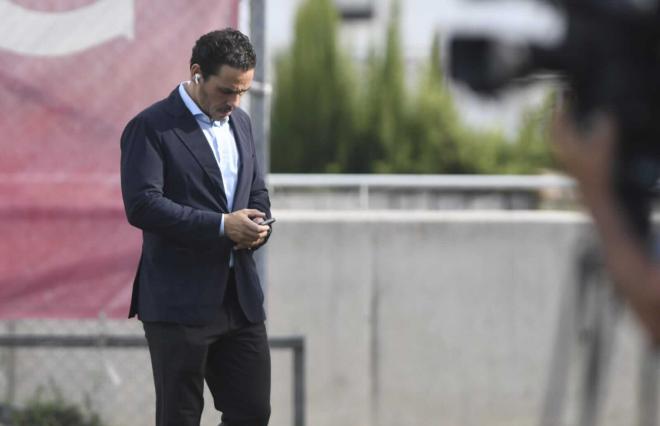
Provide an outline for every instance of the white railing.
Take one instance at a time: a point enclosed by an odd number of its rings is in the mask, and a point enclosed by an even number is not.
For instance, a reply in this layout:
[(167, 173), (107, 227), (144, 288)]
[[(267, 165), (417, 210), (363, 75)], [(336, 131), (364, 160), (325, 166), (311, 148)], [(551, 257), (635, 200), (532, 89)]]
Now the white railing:
[(414, 175), (392, 174), (270, 174), (268, 179), (269, 187), (291, 187), (308, 188), (312, 187), (329, 188), (419, 188), (454, 190), (486, 190), (493, 191), (538, 190), (551, 188), (562, 189), (571, 189), (574, 184), (572, 180), (562, 175)]
[(441, 193), (480, 193), (503, 194), (523, 193), (536, 194), (543, 190), (554, 190), (563, 193), (570, 193), (574, 187), (574, 180), (561, 175), (423, 175), (368, 174), (270, 174), (268, 180), (269, 189), (273, 195), (286, 191), (322, 189), (330, 191), (334, 190), (353, 191), (358, 194), (360, 208), (370, 208), (370, 196), (375, 192), (415, 190), (431, 191)]

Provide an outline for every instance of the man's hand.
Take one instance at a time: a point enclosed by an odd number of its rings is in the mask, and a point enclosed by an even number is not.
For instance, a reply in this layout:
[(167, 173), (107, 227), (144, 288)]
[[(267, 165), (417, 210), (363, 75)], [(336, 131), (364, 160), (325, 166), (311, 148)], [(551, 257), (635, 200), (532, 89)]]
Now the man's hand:
[[(256, 249), (258, 248), (267, 242), (270, 235), (272, 231), (270, 224), (266, 225), (262, 225), (268, 228), (268, 230), (265, 237), (260, 238), (256, 243), (251, 246), (245, 248), (252, 249)], [(254, 217), (252, 220), (259, 225), (264, 222), (264, 218), (262, 217)]]
[(254, 209), (245, 209), (224, 215), (224, 231), (226, 236), (236, 243), (235, 250), (245, 249), (249, 249), (257, 247), (264, 242), (270, 229), (268, 226), (260, 226), (256, 221), (263, 221), (264, 213)]

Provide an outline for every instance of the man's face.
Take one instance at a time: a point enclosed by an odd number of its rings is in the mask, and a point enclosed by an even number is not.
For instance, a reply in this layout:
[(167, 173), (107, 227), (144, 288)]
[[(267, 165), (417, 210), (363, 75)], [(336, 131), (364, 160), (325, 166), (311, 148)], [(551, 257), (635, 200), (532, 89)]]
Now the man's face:
[[(220, 120), (228, 117), (235, 107), (239, 106), (242, 95), (250, 88), (254, 75), (254, 69), (245, 71), (241, 69), (231, 67), (227, 65), (222, 65), (216, 74), (209, 75), (207, 78), (200, 78), (198, 83), (194, 83), (194, 78), (192, 85), (198, 105), (212, 120)], [(195, 72), (195, 65), (191, 70), (193, 74), (197, 73), (201, 74), (201, 71)]]

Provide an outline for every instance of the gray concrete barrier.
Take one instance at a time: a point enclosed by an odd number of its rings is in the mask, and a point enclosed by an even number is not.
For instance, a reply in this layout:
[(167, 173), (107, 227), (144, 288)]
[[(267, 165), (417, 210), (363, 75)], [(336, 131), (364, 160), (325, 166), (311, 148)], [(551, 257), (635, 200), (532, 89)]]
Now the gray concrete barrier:
[[(269, 330), (273, 335), (304, 335), (307, 343), (307, 402), (308, 424), (316, 426), (519, 425), (538, 425), (558, 319), (562, 290), (571, 283), (576, 251), (589, 226), (585, 217), (574, 213), (505, 211), (421, 212), (387, 211), (276, 211), (277, 223), (268, 250), (268, 290)], [(608, 381), (604, 425), (634, 424), (636, 414), (637, 366), (642, 337), (634, 322), (625, 317), (617, 331), (617, 344)], [(574, 399), (569, 394), (566, 425), (570, 425)], [(282, 404), (275, 388), (274, 407)], [(274, 413), (278, 425), (289, 424)]]

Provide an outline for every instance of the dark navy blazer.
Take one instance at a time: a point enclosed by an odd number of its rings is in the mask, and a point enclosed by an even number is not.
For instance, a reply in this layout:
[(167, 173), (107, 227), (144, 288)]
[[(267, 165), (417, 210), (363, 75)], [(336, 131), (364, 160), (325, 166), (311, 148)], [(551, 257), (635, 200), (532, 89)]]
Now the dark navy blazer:
[[(209, 144), (194, 118), (183, 102), (176, 87), (169, 97), (145, 109), (128, 123), (121, 137), (121, 187), (126, 214), (129, 222), (143, 231), (142, 253), (134, 283), (129, 317), (137, 315), (142, 321), (161, 321), (188, 324), (207, 324), (213, 321), (222, 301), (229, 272), (229, 258), (234, 244), (229, 238), (219, 236), (221, 213), (229, 213), (221, 173)], [(257, 160), (249, 117), (243, 110), (236, 108), (229, 117), (237, 144), (240, 160), (233, 210), (255, 208), (271, 216), (268, 192)], [(248, 319), (253, 322), (264, 321), (263, 296), (252, 251), (234, 250), (234, 265), (239, 301)]]

